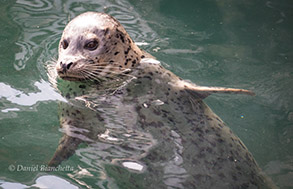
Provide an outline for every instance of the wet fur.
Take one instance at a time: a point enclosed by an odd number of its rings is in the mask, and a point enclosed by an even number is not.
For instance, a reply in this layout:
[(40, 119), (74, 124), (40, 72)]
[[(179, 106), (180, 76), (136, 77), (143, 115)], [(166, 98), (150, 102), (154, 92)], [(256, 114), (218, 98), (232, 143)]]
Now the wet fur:
[[(119, 58), (112, 60), (119, 66), (112, 70), (107, 78), (97, 72), (93, 71), (91, 76), (83, 76), (85, 80), (80, 82), (64, 81), (59, 81), (60, 92), (68, 99), (68, 103), (61, 102), (60, 107), (60, 120), (64, 135), (49, 165), (56, 166), (74, 154), (80, 143), (85, 142), (89, 144), (92, 152), (96, 152), (96, 157), (103, 160), (98, 162), (107, 176), (114, 179), (116, 187), (124, 187), (125, 183), (129, 182), (128, 188), (267, 188), (275, 188), (268, 177), (264, 175), (250, 153), (241, 141), (225, 124), (202, 100), (212, 93), (217, 92), (239, 93), (254, 94), (250, 91), (219, 88), (204, 88), (182, 80), (159, 64), (150, 63), (141, 61), (132, 66), (126, 58), (131, 50), (128, 45), (123, 45), (128, 40), (126, 32), (119, 33), (111, 36), (121, 41), (117, 45), (124, 48), (116, 53), (113, 46), (109, 52), (104, 51), (102, 57), (107, 55), (109, 60), (123, 53), (122, 62)], [(136, 162), (144, 166), (144, 170), (140, 172), (128, 170), (121, 163), (126, 160)], [(136, 49), (140, 56), (134, 56), (133, 60), (147, 58), (148, 54)], [(107, 135), (120, 139), (112, 142), (103, 136)], [(100, 146), (107, 146), (102, 151)], [(109, 151), (113, 152), (108, 154), (102, 152)], [(125, 69), (123, 73), (120, 68)]]

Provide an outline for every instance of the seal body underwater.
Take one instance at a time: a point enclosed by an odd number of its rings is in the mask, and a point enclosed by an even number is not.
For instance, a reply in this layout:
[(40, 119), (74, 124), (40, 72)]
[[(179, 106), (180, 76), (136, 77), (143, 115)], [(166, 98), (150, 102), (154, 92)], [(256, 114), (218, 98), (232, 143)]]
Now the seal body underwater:
[(54, 155), (48, 165), (56, 166), (74, 154), (80, 143), (86, 142), (90, 146), (87, 150), (96, 155), (98, 164), (108, 169), (102, 169), (118, 188), (123, 188), (125, 183), (132, 183), (126, 188), (271, 188), (275, 187), (269, 178), (264, 175), (245, 145), (202, 100), (213, 93), (234, 93), (254, 95), (250, 90), (215, 87), (202, 87), (183, 80), (164, 68), (152, 56), (138, 48), (118, 21), (105, 13), (86, 12), (73, 19), (65, 28), (59, 46), (59, 55), (55, 69), (58, 74), (58, 88), (68, 102), (60, 102), (60, 121), (64, 134)]

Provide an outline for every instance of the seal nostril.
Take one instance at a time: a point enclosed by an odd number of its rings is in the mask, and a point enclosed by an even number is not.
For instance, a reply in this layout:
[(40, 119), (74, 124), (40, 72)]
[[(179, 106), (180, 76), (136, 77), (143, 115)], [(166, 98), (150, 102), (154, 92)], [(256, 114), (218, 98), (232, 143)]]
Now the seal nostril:
[(69, 62), (71, 63), (68, 63), (66, 67), (68, 71), (70, 68), (73, 64), (73, 62)]

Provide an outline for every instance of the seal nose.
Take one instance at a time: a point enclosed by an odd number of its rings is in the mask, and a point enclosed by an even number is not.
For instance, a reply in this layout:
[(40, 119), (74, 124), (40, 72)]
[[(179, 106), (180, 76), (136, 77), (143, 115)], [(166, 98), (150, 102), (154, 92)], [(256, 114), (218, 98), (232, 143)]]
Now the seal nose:
[(60, 71), (61, 73), (65, 73), (72, 67), (73, 63), (74, 62), (64, 63), (61, 61), (60, 64), (61, 70)]

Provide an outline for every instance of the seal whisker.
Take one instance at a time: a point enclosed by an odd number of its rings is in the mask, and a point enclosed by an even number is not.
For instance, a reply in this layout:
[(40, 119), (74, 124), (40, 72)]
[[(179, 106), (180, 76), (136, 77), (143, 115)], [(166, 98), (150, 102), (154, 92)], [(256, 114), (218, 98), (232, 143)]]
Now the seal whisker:
[(99, 62), (99, 64), (89, 64), (86, 66), (101, 66), (105, 67), (110, 65), (113, 66), (120, 67), (121, 66), (121, 62), (115, 61), (113, 63), (112, 61), (109, 65), (109, 62)]
[[(86, 68), (84, 69), (90, 69), (90, 70), (94, 69), (99, 68), (102, 70), (106, 68), (106, 66), (94, 65), (88, 65), (84, 67)], [(126, 71), (131, 71), (131, 69), (129, 68), (120, 67), (120, 65), (116, 65), (115, 64), (111, 65), (112, 70), (113, 68), (117, 68), (120, 69), (118, 70), (123, 72)]]
[(82, 72), (85, 77), (96, 78), (97, 78), (97, 75), (87, 70), (82, 70)]
[[(97, 75), (101, 74), (102, 71), (104, 71), (104, 73), (109, 74), (114, 74), (116, 78), (117, 77), (120, 76), (118, 75), (127, 76), (132, 78), (136, 78), (135, 76), (127, 73), (119, 72), (112, 70), (114, 71), (110, 70), (106, 71), (102, 69), (95, 69), (94, 71), (92, 70), (87, 70), (88, 72), (93, 73)], [(124, 71), (126, 72), (127, 71), (132, 71), (129, 69), (125, 69)]]
[(57, 60), (55, 58), (51, 58), (51, 60), (46, 61), (44, 65), (46, 70), (47, 70), (47, 73), (48, 79), (52, 87), (55, 87), (53, 88), (57, 89), (57, 83), (56, 79), (58, 76), (57, 72), (55, 68), (55, 67)]
[[(84, 67), (89, 68), (105, 68), (109, 65), (103, 66), (105, 65), (88, 65)], [(129, 69), (127, 68), (120, 67), (120, 65), (116, 64), (118, 65), (113, 64), (112, 66), (111, 64), (111, 68), (118, 68), (122, 70), (125, 69)]]
[(84, 72), (83, 70), (83, 75), (85, 79), (92, 81), (100, 81), (100, 80), (89, 74)]
[[(105, 75), (101, 75), (101, 72), (105, 70), (101, 69), (96, 69), (95, 71), (91, 70), (87, 70), (87, 73), (98, 78), (102, 78), (101, 79), (103, 78), (104, 81), (105, 79), (104, 80)], [(112, 76), (113, 78), (112, 79), (118, 78), (117, 77), (119, 73), (112, 72), (110, 71), (105, 71), (107, 72), (103, 72), (108, 75), (112, 73), (113, 74), (115, 75), (113, 76)]]
[(99, 75), (92, 72), (93, 71), (86, 70), (82, 70), (82, 74), (83, 73), (85, 78), (87, 79), (99, 81), (106, 80), (100, 77), (99, 76)]

